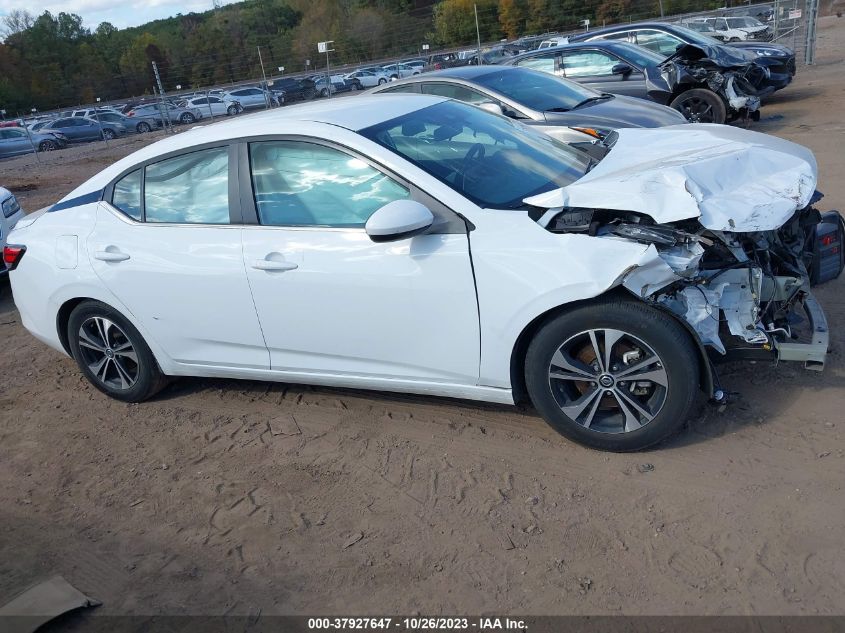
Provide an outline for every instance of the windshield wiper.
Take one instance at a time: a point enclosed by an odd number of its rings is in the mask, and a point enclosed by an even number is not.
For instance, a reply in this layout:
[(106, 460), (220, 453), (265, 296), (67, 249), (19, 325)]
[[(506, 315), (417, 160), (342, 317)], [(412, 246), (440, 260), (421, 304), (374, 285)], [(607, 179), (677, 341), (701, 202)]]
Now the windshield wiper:
[(601, 101), (613, 98), (613, 95), (609, 94), (602, 94), (602, 95), (590, 97), (578, 103), (570, 109), (573, 110), (577, 109), (587, 104), (599, 101)]

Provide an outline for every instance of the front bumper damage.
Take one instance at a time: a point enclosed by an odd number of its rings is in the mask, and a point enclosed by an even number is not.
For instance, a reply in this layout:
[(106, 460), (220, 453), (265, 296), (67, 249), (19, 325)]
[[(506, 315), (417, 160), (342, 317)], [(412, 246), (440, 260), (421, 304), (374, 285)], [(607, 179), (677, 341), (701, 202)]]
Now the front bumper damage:
[(818, 371), (823, 370), (829, 347), (829, 332), (826, 317), (820, 305), (813, 295), (809, 294), (802, 304), (808, 320), (812, 338), (811, 342), (805, 343), (772, 341), (778, 360), (803, 362), (806, 369)]
[(695, 126), (682, 138), (671, 128), (656, 133), (666, 141), (649, 146), (642, 135), (622, 129), (599, 163), (588, 174), (567, 187), (526, 199), (526, 203), (538, 208), (537, 223), (554, 233), (581, 233), (622, 244), (639, 243), (643, 249), (636, 262), (627, 259), (611, 287), (622, 287), (643, 301), (674, 315), (693, 335), (716, 383), (704, 386), (719, 401), (714, 363), (735, 360), (798, 361), (811, 370), (822, 371), (828, 351), (829, 333), (824, 313), (811, 291), (811, 286), (839, 277), (844, 267), (845, 222), (836, 210), (821, 214), (814, 206), (823, 196), (815, 190), (818, 169), (810, 151), (787, 141), (725, 126)]

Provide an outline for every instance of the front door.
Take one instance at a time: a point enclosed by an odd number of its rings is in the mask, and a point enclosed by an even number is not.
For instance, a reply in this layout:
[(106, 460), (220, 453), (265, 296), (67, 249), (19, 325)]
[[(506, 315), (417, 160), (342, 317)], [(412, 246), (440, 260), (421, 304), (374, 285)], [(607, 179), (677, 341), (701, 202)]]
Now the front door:
[(245, 265), (273, 369), (297, 373), (401, 379), (476, 385), (479, 365), (479, 321), (466, 227), (459, 217), (427, 200), (436, 216), (436, 233), (385, 243), (374, 243), (363, 229), (367, 218), (381, 206), (395, 200), (425, 196), (352, 153), (325, 145), (299, 141), (265, 141), (249, 144), (252, 196), (260, 226), (245, 227), (243, 235)]
[(623, 62), (617, 57), (606, 52), (593, 49), (589, 50), (563, 51), (560, 64), (562, 71), (562, 76), (583, 84), (597, 91), (634, 97), (647, 98), (644, 74), (639, 70), (631, 67), (631, 73), (621, 74), (614, 74), (613, 69)]
[(106, 286), (131, 312), (173, 360), (186, 365), (218, 366), (251, 369), (269, 369), (269, 357), (261, 333), (243, 265), (241, 246), (242, 227), (232, 221), (240, 215), (230, 213), (229, 178), (230, 167), (229, 148), (224, 146), (191, 152), (148, 165), (127, 175), (115, 184), (113, 193), (99, 207), (96, 225), (87, 242), (91, 264)]

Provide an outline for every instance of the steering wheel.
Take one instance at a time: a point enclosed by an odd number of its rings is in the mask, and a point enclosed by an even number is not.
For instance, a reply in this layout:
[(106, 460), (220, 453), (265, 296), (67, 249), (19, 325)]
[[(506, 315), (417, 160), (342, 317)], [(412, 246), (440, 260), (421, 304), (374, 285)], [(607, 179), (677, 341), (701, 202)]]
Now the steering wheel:
[(475, 143), (469, 150), (463, 159), (461, 173), (461, 189), (465, 191), (466, 175), (472, 163), (484, 158), (486, 151), (485, 146), (480, 143)]

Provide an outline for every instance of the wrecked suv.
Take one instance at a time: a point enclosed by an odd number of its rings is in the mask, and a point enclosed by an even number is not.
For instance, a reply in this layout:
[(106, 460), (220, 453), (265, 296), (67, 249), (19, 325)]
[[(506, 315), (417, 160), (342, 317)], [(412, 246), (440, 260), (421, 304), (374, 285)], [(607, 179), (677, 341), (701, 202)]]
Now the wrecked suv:
[(106, 168), (50, 208), (20, 219), (3, 252), (22, 322), (38, 339), (73, 358), (92, 385), (116, 399), (136, 402), (151, 397), (174, 376), (242, 378), (437, 395), (512, 404), (526, 396), (554, 429), (589, 446), (613, 450), (637, 450), (664, 439), (685, 423), (699, 388), (716, 401), (724, 398), (711, 362), (723, 358), (795, 360), (820, 370), (827, 351), (827, 327), (809, 285), (840, 273), (842, 229), (838, 215), (815, 211), (816, 166), (810, 151), (786, 141), (724, 126), (690, 125), (613, 132), (589, 155), (508, 118), (434, 95), (376, 95), (261, 113), (238, 125), (209, 125), (152, 144)]

